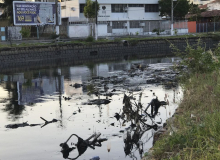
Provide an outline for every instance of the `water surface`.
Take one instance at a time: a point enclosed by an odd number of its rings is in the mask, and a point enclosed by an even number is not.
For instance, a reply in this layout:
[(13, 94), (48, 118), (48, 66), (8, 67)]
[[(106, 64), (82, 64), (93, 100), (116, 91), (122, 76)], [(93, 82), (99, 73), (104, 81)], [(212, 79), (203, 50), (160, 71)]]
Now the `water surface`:
[[(102, 138), (106, 138), (109, 140), (102, 143), (102, 147), (95, 147), (95, 150), (88, 148), (84, 154), (77, 159), (82, 160), (89, 160), (91, 157), (98, 156), (103, 160), (120, 160), (141, 159), (141, 155), (138, 150), (134, 147), (130, 155), (125, 156), (124, 149), (124, 139), (126, 134), (118, 132), (130, 126), (130, 122), (123, 126), (113, 117), (116, 112), (119, 112), (123, 105), (122, 102), (124, 93), (128, 94), (126, 87), (123, 88), (119, 85), (115, 86), (109, 83), (109, 89), (118, 88), (117, 94), (109, 98), (113, 100), (108, 105), (82, 105), (82, 103), (92, 99), (97, 99), (96, 95), (89, 95), (80, 88), (75, 88), (70, 86), (71, 84), (87, 82), (94, 76), (110, 77), (116, 75), (123, 77), (123, 72), (130, 69), (132, 63), (139, 63), (150, 64), (150, 69), (165, 69), (171, 66), (176, 60), (176, 58), (164, 58), (162, 59), (151, 59), (94, 64), (78, 66), (73, 66), (35, 70), (31, 70), (27, 72), (19, 73), (15, 73), (8, 75), (0, 75), (0, 134), (1, 138), (0, 159), (5, 160), (59, 160), (63, 159), (61, 152), (61, 148), (59, 144), (67, 140), (70, 135), (74, 133), (85, 139), (95, 132), (100, 132)], [(156, 116), (155, 121), (160, 121), (165, 122), (167, 118), (171, 117), (178, 105), (177, 103), (181, 97), (181, 87), (165, 89), (161, 84), (146, 84), (146, 79), (150, 76), (145, 73), (139, 77), (129, 77), (129, 86), (137, 86), (141, 87), (141, 91), (134, 92), (134, 96), (137, 100), (140, 92), (142, 92), (142, 104), (146, 107), (153, 97), (154, 92), (159, 100), (163, 100), (166, 94), (170, 105), (160, 108), (158, 116)], [(149, 150), (152, 146), (153, 140), (153, 136), (156, 131), (152, 129), (143, 134), (140, 140), (143, 144), (143, 153)], [(28, 121), (28, 124), (35, 124), (35, 126), (21, 127), (14, 129), (4, 127), (9, 124), (23, 123)], [(54, 119), (61, 120), (47, 125), (42, 128), (44, 122), (40, 117), (50, 121)], [(69, 157), (73, 158), (77, 156), (77, 150), (73, 150)], [(73, 143), (77, 142), (76, 137), (69, 140)], [(72, 98), (69, 101), (64, 99), (63, 96)], [(109, 125), (112, 123), (116, 124), (113, 126)], [(109, 153), (107, 147), (111, 149)], [(106, 98), (104, 95), (100, 98)]]

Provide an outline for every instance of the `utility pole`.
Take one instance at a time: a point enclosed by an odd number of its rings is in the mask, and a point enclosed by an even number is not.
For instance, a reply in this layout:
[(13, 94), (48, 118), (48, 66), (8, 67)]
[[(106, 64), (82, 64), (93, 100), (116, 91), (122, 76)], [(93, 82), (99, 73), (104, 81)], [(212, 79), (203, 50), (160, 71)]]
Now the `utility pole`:
[(55, 4), (56, 16), (56, 34), (59, 35), (59, 27), (58, 14), (58, 0), (55, 0)]
[(95, 20), (96, 18), (95, 23), (95, 40), (99, 39), (98, 38), (98, 31), (97, 18), (97, 0), (96, 0), (95, 9)]
[(173, 0), (171, 0), (171, 35), (173, 35), (173, 8), (174, 10), (173, 5)]
[(173, 1), (178, 1), (176, 0), (171, 0), (171, 35), (173, 35), (174, 31), (174, 29), (173, 24), (174, 26), (173, 17), (173, 13), (174, 9), (177, 5), (179, 2), (179, 0), (174, 8), (173, 3)]

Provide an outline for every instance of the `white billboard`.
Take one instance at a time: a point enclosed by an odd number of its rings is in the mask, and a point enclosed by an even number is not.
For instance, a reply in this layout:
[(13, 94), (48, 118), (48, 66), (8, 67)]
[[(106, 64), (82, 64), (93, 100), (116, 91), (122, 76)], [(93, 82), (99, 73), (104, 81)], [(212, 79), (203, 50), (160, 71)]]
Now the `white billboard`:
[[(55, 25), (56, 23), (56, 10), (55, 3), (51, 2), (35, 2), (17, 1), (13, 1), (13, 13), (14, 25)], [(58, 20), (60, 26), (61, 24), (61, 7), (59, 2), (57, 7), (58, 13)]]

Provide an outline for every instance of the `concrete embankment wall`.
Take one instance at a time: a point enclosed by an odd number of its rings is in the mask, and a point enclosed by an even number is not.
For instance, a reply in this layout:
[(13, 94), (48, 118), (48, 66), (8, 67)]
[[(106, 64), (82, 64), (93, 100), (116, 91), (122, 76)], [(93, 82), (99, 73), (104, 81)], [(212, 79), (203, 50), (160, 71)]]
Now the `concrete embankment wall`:
[[(163, 40), (165, 39), (157, 40), (159, 39), (151, 40), (137, 41), (135, 40), (127, 42), (93, 43), (84, 45), (80, 44), (66, 44), (60, 45), (42, 46), (26, 47), (8, 48), (4, 48), (0, 49), (0, 72), (3, 73), (12, 71), (19, 71), (19, 68), (23, 68), (23, 70), (32, 69), (36, 67), (48, 67), (64, 65), (71, 65), (88, 63), (95, 62), (99, 62), (117, 60), (132, 58), (162, 57), (170, 56), (174, 55), (170, 47), (170, 43), (174, 44), (179, 50), (184, 50), (186, 45), (186, 39), (184, 38), (182, 39), (173, 39)], [(202, 38), (202, 40), (206, 45), (207, 48), (213, 48), (219, 42), (210, 38)], [(196, 44), (199, 38), (188, 38), (188, 43), (191, 45)]]

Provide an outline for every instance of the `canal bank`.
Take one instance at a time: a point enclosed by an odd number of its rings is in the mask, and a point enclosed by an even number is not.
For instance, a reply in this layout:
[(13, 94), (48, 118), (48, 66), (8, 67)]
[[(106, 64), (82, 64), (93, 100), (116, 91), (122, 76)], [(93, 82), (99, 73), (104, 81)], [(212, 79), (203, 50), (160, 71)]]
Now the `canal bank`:
[(184, 89), (183, 93), (183, 97), (179, 106), (173, 117), (168, 120), (164, 133), (160, 135), (158, 140), (152, 148), (145, 155), (147, 156), (142, 160), (148, 159), (153, 160), (170, 159), (174, 159), (178, 160), (183, 159), (209, 160), (220, 159), (219, 150), (220, 152), (220, 141), (219, 137), (220, 131), (219, 97), (220, 95), (219, 91), (220, 75), (219, 69), (220, 65), (219, 61), (220, 49), (218, 46), (214, 51), (208, 51), (204, 52), (204, 49), (198, 45), (194, 51), (190, 45), (186, 54), (181, 64), (187, 67), (187, 70), (182, 71), (181, 76), (181, 85)]
[[(96, 62), (108, 61), (112, 61), (126, 59), (139, 58), (162, 57), (173, 56), (172, 50), (169, 45), (172, 44), (182, 51), (184, 51), (187, 44), (194, 45), (198, 42), (199, 38), (195, 37), (196, 38), (188, 38), (187, 40), (184, 38), (180, 38), (141, 40), (127, 40), (116, 42), (91, 43), (83, 44), (72, 44), (70, 43), (66, 44), (54, 45), (34, 46), (26, 47), (4, 48), (0, 48), (0, 68), (1, 70), (20, 67), (41, 65), (43, 66), (47, 66), (50, 64), (68, 63), (69, 62), (73, 64), (80, 64)], [(218, 40), (217, 40), (212, 37), (202, 37), (201, 39), (207, 49), (213, 48), (218, 44)]]

